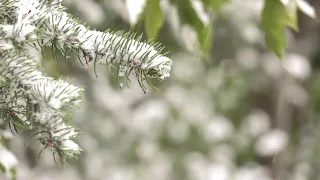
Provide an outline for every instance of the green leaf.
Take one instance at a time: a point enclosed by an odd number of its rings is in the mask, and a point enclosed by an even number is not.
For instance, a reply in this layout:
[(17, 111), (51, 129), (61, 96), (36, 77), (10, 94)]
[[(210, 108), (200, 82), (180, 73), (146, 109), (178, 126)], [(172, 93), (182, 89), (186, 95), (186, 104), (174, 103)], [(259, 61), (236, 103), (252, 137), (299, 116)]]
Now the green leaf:
[(284, 51), (286, 46), (285, 33), (285, 27), (287, 20), (286, 10), (284, 6), (280, 1), (281, 0), (265, 0), (265, 2), (261, 18), (262, 28), (265, 32), (266, 43), (269, 48), (281, 59), (283, 58)]
[[(213, 32), (213, 28), (212, 24), (205, 25), (202, 21), (198, 15), (198, 14), (194, 8), (192, 2), (192, 0), (170, 0), (171, 3), (177, 7), (181, 23), (183, 24), (187, 24), (193, 27), (197, 34), (199, 44), (202, 51), (208, 56), (212, 46)], [(230, 0), (202, 0), (206, 9), (208, 8), (206, 7), (212, 8), (215, 3), (220, 2), (226, 2)]]
[(212, 46), (213, 34), (213, 27), (210, 23), (208, 26), (203, 29), (199, 37), (200, 45), (202, 50), (207, 54), (209, 54)]
[(177, 6), (179, 13), (180, 19), (183, 24), (187, 24), (193, 27), (197, 33), (199, 43), (202, 50), (203, 51), (207, 54), (211, 48), (212, 42), (213, 31), (212, 28), (212, 23), (207, 26), (204, 25), (204, 24), (193, 7), (191, 0), (177, 0)]
[(202, 0), (203, 3), (205, 7), (208, 7), (214, 10), (219, 11), (222, 5), (223, 5), (230, 1), (231, 0)]
[(17, 172), (15, 167), (14, 167), (10, 169), (11, 177), (12, 175), (12, 180), (16, 180)]
[(163, 24), (163, 16), (160, 4), (160, 0), (148, 0), (146, 5), (145, 14), (145, 28), (148, 36), (154, 38), (156, 38), (158, 34), (158, 33), (161, 28)]
[(179, 0), (170, 0), (170, 3), (174, 5), (176, 5), (177, 4)]
[(211, 0), (202, 0), (202, 4), (203, 3), (205, 7), (207, 7), (211, 6)]
[(211, 0), (211, 5), (212, 9), (218, 11), (221, 7), (223, 5), (230, 1), (231, 0)]
[(5, 146), (5, 139), (4, 138), (0, 136), (0, 146)]
[(6, 170), (4, 166), (0, 163), (0, 169), (2, 172), (6, 172)]
[(298, 8), (295, 0), (291, 0), (291, 2), (290, 0), (286, 6), (286, 12), (287, 16), (286, 25), (287, 25), (293, 29), (293, 30), (298, 31), (299, 31), (298, 22), (297, 14), (298, 10)]
[(204, 27), (204, 25), (200, 18), (199, 18), (197, 13), (194, 9), (191, 0), (178, 0), (177, 2), (177, 6), (180, 18), (183, 24), (187, 24), (191, 25), (195, 29), (198, 34), (200, 34)]

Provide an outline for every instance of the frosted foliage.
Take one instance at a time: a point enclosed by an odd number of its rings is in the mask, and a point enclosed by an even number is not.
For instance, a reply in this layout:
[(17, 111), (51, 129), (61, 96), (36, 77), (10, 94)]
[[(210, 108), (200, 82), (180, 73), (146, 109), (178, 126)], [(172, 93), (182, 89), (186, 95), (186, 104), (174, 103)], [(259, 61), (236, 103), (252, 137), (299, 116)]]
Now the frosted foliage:
[(182, 87), (173, 85), (167, 89), (166, 96), (167, 101), (173, 106), (178, 108), (184, 106), (184, 100), (188, 98), (188, 94), (187, 90), (186, 90)]
[(212, 120), (209, 120), (208, 124), (206, 125), (204, 133), (204, 137), (210, 142), (220, 141), (228, 139), (232, 135), (233, 131), (233, 127), (229, 120), (223, 117), (217, 117)]
[(296, 0), (297, 5), (301, 11), (305, 13), (307, 15), (313, 18), (316, 18), (317, 17), (315, 9), (305, 0)]
[(284, 92), (287, 92), (284, 94), (284, 98), (289, 102), (295, 105), (300, 106), (305, 106), (309, 100), (308, 95), (305, 89), (304, 88), (293, 83), (285, 83), (283, 89)]
[(230, 169), (228, 167), (224, 166), (221, 164), (210, 164), (207, 169), (207, 175), (208, 177), (202, 180), (208, 179), (209, 180), (228, 180), (230, 177), (230, 171), (229, 173)]
[(192, 4), (198, 16), (205, 25), (208, 25), (210, 22), (209, 16), (205, 11), (204, 6), (201, 2), (200, 0), (196, 0), (192, 1)]
[(130, 0), (126, 0), (125, 2), (129, 17), (129, 21), (132, 26), (136, 24), (138, 20), (139, 17), (143, 11), (144, 8), (147, 1), (145, 0), (136, 0), (134, 1)]
[(61, 149), (69, 151), (74, 151), (79, 149), (79, 146), (77, 144), (70, 140), (64, 140), (66, 141), (62, 141), (62, 144)]
[(273, 130), (264, 134), (260, 137), (255, 145), (255, 149), (259, 155), (266, 156), (271, 156), (281, 152), (285, 149), (288, 143), (288, 137), (286, 133), (280, 130)]
[(195, 49), (195, 44), (197, 44), (197, 35), (195, 31), (191, 26), (187, 25), (181, 25), (183, 26), (179, 29), (180, 31), (178, 32), (179, 34), (180, 43), (184, 46), (189, 50), (191, 51)]
[(260, 135), (270, 129), (270, 119), (269, 115), (265, 112), (261, 110), (253, 110), (252, 112), (245, 117), (244, 122), (243, 130), (246, 132), (248, 132), (251, 136), (256, 137), (260, 136)]
[(7, 177), (10, 177), (10, 171), (13, 167), (14, 169), (18, 163), (18, 161), (15, 156), (14, 154), (0, 144), (0, 167), (2, 166), (4, 169), (6, 173)]
[(142, 142), (139, 146), (137, 150), (137, 154), (141, 159), (145, 161), (149, 161), (152, 160), (153, 157), (159, 155), (157, 154), (158, 150), (157, 144), (156, 144), (152, 142)]
[(290, 1), (291, 0), (280, 0), (284, 5), (288, 5)]
[[(14, 38), (18, 41), (22, 41), (26, 40), (26, 37), (32, 33), (35, 29), (35, 26), (31, 25), (21, 24), (22, 25), (18, 24), (20, 25), (6, 25), (2, 26), (2, 31), (5, 32), (6, 36), (6, 38)], [(20, 29), (23, 29), (21, 32)], [(20, 33), (17, 33), (18, 32)]]
[[(251, 43), (259, 43), (259, 40), (260, 42), (262, 38), (263, 40), (263, 34), (259, 29), (258, 27), (253, 24), (250, 23), (250, 22), (243, 28), (245, 28), (242, 32), (242, 34), (243, 38), (250, 42)], [(244, 58), (243, 60), (245, 60)]]
[(188, 124), (185, 123), (180, 121), (176, 122), (175, 121), (171, 121), (169, 122), (168, 123), (168, 128), (167, 133), (171, 140), (177, 143), (185, 142), (189, 136), (190, 132), (190, 128)]
[(308, 79), (311, 73), (311, 69), (309, 61), (304, 57), (296, 54), (288, 54), (284, 60), (283, 65), (286, 70), (293, 76), (298, 79), (304, 80)]
[(220, 144), (215, 148), (211, 150), (210, 154), (210, 158), (215, 162), (223, 164), (230, 166), (232, 166), (236, 156), (234, 148), (230, 144), (226, 143), (224, 144)]
[(299, 162), (301, 163), (297, 163), (294, 168), (294, 180), (299, 180), (297, 179), (305, 180), (310, 179), (311, 174), (312, 172), (312, 168), (310, 164), (306, 162)]
[(262, 67), (265, 72), (266, 73), (272, 78), (279, 78), (283, 72), (283, 67), (281, 67), (281, 62), (280, 62), (276, 59), (275, 59), (274, 55), (268, 54), (264, 56), (262, 60)]
[(157, 101), (153, 100), (155, 101), (144, 102), (146, 103), (137, 108), (132, 117), (132, 122), (129, 123), (129, 125), (134, 127), (139, 133), (142, 133), (146, 135), (154, 132), (151, 131), (153, 127), (157, 127), (160, 123), (161, 124), (163, 119), (168, 116), (168, 110), (164, 103), (160, 101)]
[[(0, 60), (1, 83), (0, 100), (0, 106), (1, 130), (7, 126), (13, 134), (29, 130), (36, 130), (25, 145), (27, 147), (35, 142), (41, 142), (42, 148), (38, 154), (38, 159), (45, 150), (51, 150), (53, 154), (53, 160), (58, 165), (57, 158), (61, 164), (67, 164), (67, 160), (77, 157), (82, 150), (74, 139), (79, 134), (74, 126), (68, 124), (72, 117), (72, 110), (79, 107), (83, 101), (83, 95), (84, 89), (71, 84), (62, 78), (53, 78), (42, 72), (42, 61), (32, 54), (37, 52), (28, 50), (30, 47), (35, 48), (46, 59), (43, 47), (46, 46), (51, 48), (53, 59), (58, 60), (58, 51), (63, 55), (66, 61), (78, 57), (81, 64), (88, 68), (92, 64), (96, 76), (96, 65), (105, 65), (109, 70), (117, 66), (117, 79), (121, 89), (125, 82), (128, 86), (133, 75), (145, 94), (148, 92), (147, 84), (152, 86), (148, 79), (152, 78), (162, 81), (169, 77), (172, 63), (171, 59), (165, 56), (164, 47), (159, 43), (150, 40), (142, 40), (143, 36), (132, 33), (114, 32), (108, 30), (104, 32), (92, 30), (68, 13), (60, 0), (45, 1), (41, 0), (20, 0), (16, 1), (4, 0), (0, 5)], [(161, 111), (149, 110), (147, 116), (133, 115), (137, 119), (142, 119), (141, 124), (148, 122), (147, 126), (142, 127), (137, 131), (149, 131), (152, 118), (162, 119), (167, 113), (164, 105), (153, 105), (158, 106)], [(101, 8), (97, 3), (87, 1), (82, 2), (82, 8), (87, 5), (101, 12)], [(7, 144), (7, 139), (2, 139), (3, 134), (0, 135), (0, 143)], [(95, 16), (102, 18), (102, 14)], [(16, 172), (11, 170), (12, 176)], [(145, 108), (140, 112), (146, 112)], [(87, 6), (83, 9), (89, 10)], [(70, 56), (70, 52), (75, 53)]]
[(255, 166), (250, 166), (239, 168), (236, 172), (234, 178), (236, 180), (254, 180), (258, 179), (265, 180), (272, 180), (272, 179), (268, 173), (267, 169), (264, 167), (259, 166), (257, 165), (253, 165)]
[(224, 7), (226, 11), (226, 12), (231, 13), (229, 14), (235, 17), (232, 20), (243, 22), (247, 22), (252, 18), (257, 18), (262, 10), (263, 6), (263, 0), (234, 0), (233, 3), (230, 3)]
[(258, 64), (257, 54), (253, 49), (247, 48), (243, 48), (245, 49), (240, 49), (237, 53), (237, 57), (236, 59), (239, 63), (240, 65), (249, 70), (255, 69), (256, 68)]

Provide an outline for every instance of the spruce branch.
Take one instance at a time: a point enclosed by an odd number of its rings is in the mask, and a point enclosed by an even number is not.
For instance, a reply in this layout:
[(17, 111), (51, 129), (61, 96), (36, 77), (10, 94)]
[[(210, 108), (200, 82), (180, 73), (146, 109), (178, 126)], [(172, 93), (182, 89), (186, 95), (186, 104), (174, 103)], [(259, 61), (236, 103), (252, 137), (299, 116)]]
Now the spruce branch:
[(104, 32), (92, 30), (71, 15), (65, 12), (65, 8), (61, 4), (61, 0), (2, 0), (0, 4), (0, 70), (1, 74), (0, 95), (0, 118), (8, 122), (11, 131), (19, 132), (25, 130), (39, 130), (31, 138), (27, 145), (36, 140), (40, 141), (43, 147), (38, 156), (47, 148), (52, 150), (54, 159), (56, 162), (56, 154), (64, 164), (70, 158), (75, 158), (82, 150), (73, 140), (78, 134), (74, 127), (66, 124), (65, 121), (70, 118), (70, 108), (80, 107), (84, 90), (62, 79), (57, 80), (46, 76), (39, 70), (40, 65), (31, 58), (25, 47), (27, 43), (42, 51), (44, 46), (51, 48), (53, 56), (56, 60), (56, 51), (60, 51), (67, 59), (70, 52), (75, 52), (81, 64), (87, 66), (92, 65), (96, 73), (96, 65), (105, 65), (109, 67), (117, 67), (117, 74), (120, 87), (125, 83), (129, 86), (131, 75), (136, 78), (143, 91), (147, 92), (146, 84), (150, 84), (149, 78), (154, 78), (161, 81), (169, 77), (172, 63), (163, 51), (164, 47), (150, 39), (143, 41), (142, 35), (138, 36), (134, 33), (126, 33), (122, 31), (114, 32), (108, 30)]
[[(34, 140), (39, 140), (43, 145), (45, 149), (49, 147), (53, 152), (58, 154), (62, 162), (66, 164), (66, 159), (78, 155), (81, 149), (71, 140), (78, 134), (73, 127), (65, 125), (64, 120), (67, 114), (62, 107), (77, 107), (81, 102), (81, 97), (83, 89), (74, 86), (62, 80), (55, 80), (50, 77), (43, 76), (41, 72), (37, 68), (37, 64), (26, 56), (14, 50), (1, 51), (0, 57), (2, 60), (0, 71), (2, 76), (6, 77), (8, 86), (2, 86), (5, 98), (1, 99), (4, 101), (2, 109), (4, 116), (1, 118), (6, 118), (15, 131), (22, 128), (29, 129), (39, 129), (37, 135), (40, 135)], [(66, 146), (70, 144), (70, 148)]]
[[(81, 24), (81, 22), (67, 13), (58, 5), (60, 1), (48, 1), (52, 3), (44, 1), (39, 2), (35, 0), (25, 4), (21, 3), (17, 8), (21, 17), (17, 23), (28, 24), (30, 30), (35, 26), (37, 30), (38, 47), (42, 48), (44, 46), (50, 47), (53, 52), (59, 50), (66, 57), (68, 52), (77, 52), (80, 63), (88, 65), (93, 61), (95, 70), (97, 64), (107, 64), (110, 66), (117, 64), (117, 72), (120, 88), (124, 83), (119, 81), (123, 78), (129, 83), (129, 76), (134, 75), (137, 79), (144, 92), (148, 91), (143, 83), (148, 82), (148, 78), (155, 78), (161, 81), (168, 77), (171, 69), (172, 61), (163, 52), (164, 48), (160, 43), (156, 43), (151, 39), (142, 42), (142, 36), (138, 36), (134, 33), (124, 33), (123, 31), (113, 32), (109, 30), (103, 32), (92, 30)], [(50, 8), (51, 3), (60, 8), (57, 9)], [(17, 31), (15, 34), (19, 34)]]
[(112, 67), (116, 63), (118, 67), (117, 72), (118, 79), (121, 88), (124, 84), (119, 80), (122, 78), (126, 78), (126, 82), (130, 81), (129, 77), (132, 73), (137, 79), (144, 92), (148, 91), (144, 85), (144, 81), (148, 81), (147, 77), (163, 80), (168, 77), (171, 67), (172, 61), (161, 53), (164, 49), (159, 43), (155, 43), (151, 40), (143, 42), (141, 40), (142, 36), (137, 37), (136, 34), (128, 33), (121, 31), (114, 33), (109, 30), (102, 32), (90, 30), (81, 24), (80, 25), (78, 20), (72, 18), (72, 16), (64, 12), (53, 14), (48, 19), (43, 21), (39, 26), (45, 33), (40, 34), (42, 40), (41, 44), (52, 48), (52, 51), (60, 50), (65, 56), (67, 52), (76, 50), (78, 53), (79, 61), (83, 64), (89, 65), (89, 63), (93, 61), (95, 70), (97, 64), (107, 64)]

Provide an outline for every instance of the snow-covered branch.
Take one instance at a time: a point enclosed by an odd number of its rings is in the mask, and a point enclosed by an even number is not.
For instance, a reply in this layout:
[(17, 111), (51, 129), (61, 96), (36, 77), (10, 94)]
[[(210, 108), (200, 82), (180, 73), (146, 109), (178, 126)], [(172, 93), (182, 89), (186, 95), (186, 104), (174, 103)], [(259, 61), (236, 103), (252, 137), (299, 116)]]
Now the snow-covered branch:
[(141, 36), (131, 33), (105, 31), (105, 32), (96, 31), (82, 25), (80, 21), (65, 12), (60, 0), (2, 0), (0, 4), (0, 70), (1, 74), (0, 95), (0, 106), (1, 118), (7, 121), (11, 130), (17, 132), (28, 129), (39, 129), (32, 137), (30, 143), (37, 139), (42, 143), (43, 147), (39, 154), (46, 148), (50, 148), (54, 155), (58, 155), (63, 164), (68, 158), (75, 157), (82, 149), (72, 140), (78, 134), (72, 126), (65, 124), (65, 120), (70, 118), (70, 107), (79, 107), (82, 100), (83, 89), (75, 86), (62, 79), (57, 80), (46, 76), (40, 71), (39, 66), (27, 52), (25, 45), (28, 44), (40, 49), (45, 46), (50, 47), (54, 54), (59, 51), (66, 57), (71, 53), (76, 53), (81, 63), (87, 66), (92, 65), (94, 69), (99, 65), (106, 65), (110, 67), (116, 67), (120, 88), (125, 83), (129, 84), (131, 75), (136, 78), (143, 91), (147, 92), (146, 84), (150, 84), (148, 78), (155, 78), (161, 81), (169, 77), (172, 63), (171, 59), (165, 56), (164, 49), (161, 45), (150, 40), (143, 41)]

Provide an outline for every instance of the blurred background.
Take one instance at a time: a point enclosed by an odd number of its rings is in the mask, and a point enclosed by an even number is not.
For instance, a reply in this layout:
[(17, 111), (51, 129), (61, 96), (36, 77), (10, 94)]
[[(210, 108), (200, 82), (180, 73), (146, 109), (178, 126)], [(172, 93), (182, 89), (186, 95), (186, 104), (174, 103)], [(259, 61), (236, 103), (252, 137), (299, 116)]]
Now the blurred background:
[[(299, 34), (290, 29), (286, 30), (287, 45), (286, 54), (281, 62), (265, 45), (264, 34), (259, 25), (263, 4), (263, 0), (232, 0), (221, 3), (214, 14), (207, 12), (201, 2), (197, 0), (192, 1), (192, 12), (181, 12), (183, 3), (172, 4), (170, 0), (160, 0), (163, 17), (163, 24), (156, 39), (164, 45), (173, 61), (171, 76), (167, 81), (155, 84), (161, 91), (153, 90), (145, 95), (135, 81), (129, 88), (120, 90), (115, 76), (110, 74), (107, 67), (100, 66), (96, 77), (92, 67), (86, 68), (76, 61), (66, 66), (63, 60), (59, 62), (53, 61), (49, 48), (42, 63), (50, 75), (56, 77), (65, 76), (72, 77), (76, 85), (83, 86), (86, 90), (85, 100), (81, 109), (75, 111), (71, 123), (78, 127), (82, 133), (77, 140), (84, 150), (79, 159), (71, 161), (69, 167), (60, 168), (55, 164), (50, 151), (45, 151), (40, 159), (36, 159), (40, 148), (39, 143), (35, 143), (26, 149), (22, 147), (32, 133), (25, 133), (10, 139), (9, 148), (16, 156), (19, 161), (17, 179), (22, 180), (246, 180), (320, 180), (320, 126), (319, 119), (320, 97), (320, 37), (320, 27), (317, 22), (299, 12)], [(70, 13), (81, 19), (93, 28), (102, 31), (106, 29), (145, 32), (141, 13), (144, 5), (142, 0), (65, 0), (64, 3)], [(198, 41), (197, 32), (192, 24), (184, 23), (183, 19), (199, 19), (213, 34), (205, 48)], [(320, 1), (313, 0), (309, 3), (320, 13)], [(30, 49), (33, 55), (40, 60), (41, 56), (37, 51)], [(207, 47), (207, 56), (202, 52)]]

